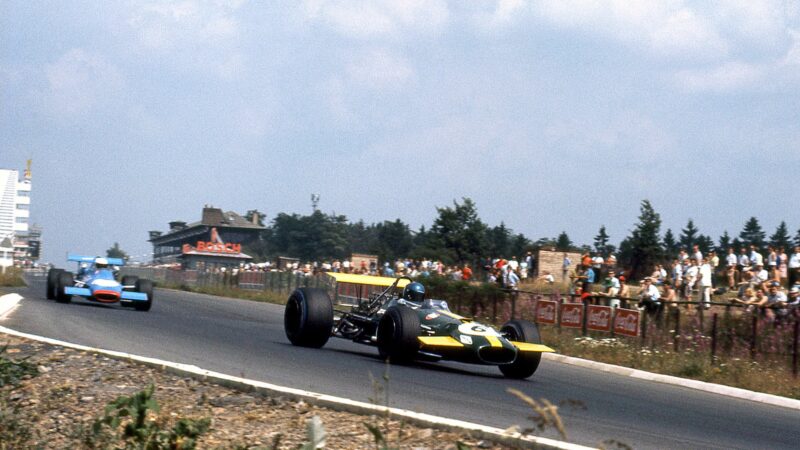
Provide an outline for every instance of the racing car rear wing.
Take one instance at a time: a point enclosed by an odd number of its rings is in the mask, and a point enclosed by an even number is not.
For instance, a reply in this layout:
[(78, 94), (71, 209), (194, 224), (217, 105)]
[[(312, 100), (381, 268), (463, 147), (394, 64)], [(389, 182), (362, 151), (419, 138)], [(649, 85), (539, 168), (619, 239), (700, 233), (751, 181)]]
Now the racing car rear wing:
[(399, 279), (390, 277), (386, 277), (365, 275), (329, 272), (328, 272), (326, 274), (332, 277), (339, 283), (347, 283), (361, 285), (388, 287), (397, 282), (397, 287), (400, 288), (404, 287), (412, 281), (408, 279)]
[[(87, 263), (94, 263), (97, 257), (93, 256), (86, 256), (68, 253), (67, 260), (72, 262)], [(124, 260), (120, 258), (105, 258), (110, 265), (120, 266), (124, 266)]]

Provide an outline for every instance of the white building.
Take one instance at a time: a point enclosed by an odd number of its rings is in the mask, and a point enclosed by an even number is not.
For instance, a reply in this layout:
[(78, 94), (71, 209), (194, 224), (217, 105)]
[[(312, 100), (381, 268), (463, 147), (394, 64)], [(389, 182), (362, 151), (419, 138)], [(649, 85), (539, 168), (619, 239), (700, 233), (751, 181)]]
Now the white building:
[(0, 241), (7, 238), (13, 242), (16, 255), (25, 257), (27, 250), (27, 241), (17, 241), (16, 237), (27, 235), (29, 231), (30, 211), (31, 180), (30, 159), (21, 181), (18, 170), (0, 169)]

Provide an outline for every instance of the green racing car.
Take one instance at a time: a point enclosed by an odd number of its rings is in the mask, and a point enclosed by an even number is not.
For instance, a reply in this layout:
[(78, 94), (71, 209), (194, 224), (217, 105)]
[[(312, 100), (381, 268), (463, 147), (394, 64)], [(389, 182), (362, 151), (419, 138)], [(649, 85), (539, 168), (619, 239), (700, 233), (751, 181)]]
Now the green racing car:
[(297, 288), (290, 296), (285, 307), (284, 326), (287, 337), (293, 345), (320, 348), (333, 336), (377, 347), (381, 357), (393, 363), (409, 363), (415, 360), (433, 361), (446, 360), (486, 365), (497, 365), (505, 377), (520, 379), (528, 378), (537, 370), (543, 352), (555, 351), (541, 344), (537, 324), (523, 320), (510, 320), (498, 330), (451, 312), (445, 301), (426, 299), (424, 285), (407, 277), (393, 278), (337, 273), (329, 273), (337, 282), (337, 299), (339, 285), (350, 284), (357, 287), (352, 304), (347, 309), (336, 309), (330, 296), (325, 289)]

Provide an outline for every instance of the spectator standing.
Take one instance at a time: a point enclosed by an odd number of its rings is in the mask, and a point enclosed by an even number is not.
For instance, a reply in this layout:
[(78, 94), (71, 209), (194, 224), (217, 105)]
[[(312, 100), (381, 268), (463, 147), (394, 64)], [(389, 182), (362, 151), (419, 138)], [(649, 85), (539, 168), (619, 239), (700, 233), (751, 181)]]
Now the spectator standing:
[(562, 280), (566, 280), (567, 278), (568, 272), (570, 267), (572, 263), (566, 252), (563, 254), (562, 267)]
[(780, 279), (777, 273), (778, 261), (778, 256), (777, 252), (773, 246), (768, 246), (767, 264), (767, 268), (769, 275), (770, 279)]
[(778, 268), (778, 272), (781, 283), (785, 283), (788, 278), (788, 257), (785, 252), (785, 248), (781, 247), (779, 250), (778, 259), (779, 259)]
[(679, 252), (678, 259), (682, 264), (689, 258), (689, 256), (684, 248), (681, 248)]
[(712, 284), (712, 288), (716, 286), (716, 278), (718, 271), (720, 260), (714, 249), (709, 252), (709, 263), (711, 267), (712, 273), (712, 278), (711, 282)]
[(468, 264), (464, 264), (463, 268), (461, 272), (463, 281), (469, 281), (471, 280), (473, 275), (473, 271), (471, 269)]
[(738, 269), (741, 274), (745, 267), (751, 268), (750, 259), (747, 253), (747, 251), (743, 246), (740, 250), (740, 254), (738, 258)]
[(699, 301), (699, 308), (706, 309), (710, 308), (711, 293), (712, 287), (713, 271), (707, 258), (703, 258), (699, 271), (699, 283), (701, 291), (701, 298)]
[(694, 259), (687, 259), (687, 266), (684, 273), (684, 298), (688, 300), (692, 298), (692, 292), (695, 287), (695, 284), (699, 275), (699, 268), (695, 263)]
[(621, 286), (619, 279), (615, 275), (615, 270), (609, 270), (608, 274), (605, 278), (604, 284), (605, 290), (604, 292), (605, 296), (609, 297), (609, 304), (612, 308), (616, 308), (620, 306), (619, 294)]
[(800, 282), (800, 244), (794, 248), (794, 253), (790, 256), (788, 264), (788, 273), (789, 285), (793, 286), (799, 282)]
[(509, 263), (508, 264), (514, 272), (517, 272), (519, 268), (519, 263), (516, 256), (513, 256), (511, 260), (507, 262)]
[(683, 267), (680, 262), (676, 257), (673, 261), (671, 268), (671, 279), (673, 287), (677, 290), (680, 290), (683, 285)]
[(698, 266), (702, 264), (703, 256), (702, 252), (700, 251), (699, 247), (696, 243), (692, 248), (692, 257), (695, 261), (695, 262)]
[(525, 258), (525, 263), (527, 263), (528, 277), (533, 278), (535, 273), (534, 272), (534, 258), (531, 251), (528, 251)]
[(754, 268), (759, 265), (762, 266), (764, 265), (763, 256), (757, 249), (756, 245), (752, 244), (750, 247), (751, 251), (749, 257), (751, 266)]
[(736, 285), (738, 273), (737, 268), (738, 260), (732, 247), (729, 247), (727, 251), (726, 262), (726, 273), (728, 284), (729, 289), (734, 289)]

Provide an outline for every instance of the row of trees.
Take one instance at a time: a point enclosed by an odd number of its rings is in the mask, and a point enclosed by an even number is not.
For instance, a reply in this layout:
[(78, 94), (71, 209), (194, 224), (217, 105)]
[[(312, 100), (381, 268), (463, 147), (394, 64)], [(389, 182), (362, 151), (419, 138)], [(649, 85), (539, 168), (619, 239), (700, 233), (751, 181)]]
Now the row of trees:
[[(470, 198), (463, 198), (461, 202), (454, 201), (452, 206), (437, 208), (437, 215), (429, 229), (424, 226), (415, 231), (400, 219), (367, 225), (362, 221), (350, 223), (344, 215), (326, 214), (316, 210), (311, 215), (279, 214), (261, 235), (260, 240), (246, 247), (246, 251), (260, 260), (270, 259), (280, 255), (297, 257), (303, 260), (321, 260), (342, 259), (353, 253), (377, 254), (383, 262), (405, 257), (439, 259), (448, 264), (467, 262), (473, 264), (486, 257), (522, 255), (540, 248), (555, 248), (560, 251), (575, 251), (590, 252), (606, 256), (616, 252), (620, 264), (632, 271), (632, 276), (637, 277), (652, 270), (653, 264), (665, 262), (677, 255), (680, 248), (690, 249), (696, 243), (705, 254), (713, 249), (722, 254), (730, 247), (739, 248), (753, 244), (763, 249), (767, 244), (790, 249), (794, 243), (800, 244), (800, 229), (793, 243), (787, 225), (783, 221), (769, 239), (755, 217), (748, 219), (738, 237), (732, 238), (727, 231), (716, 242), (709, 236), (702, 234), (691, 219), (677, 237), (670, 228), (661, 236), (661, 217), (647, 200), (642, 201), (638, 221), (629, 235), (622, 240), (618, 248), (611, 244), (605, 226), (600, 227), (592, 246), (574, 244), (565, 231), (555, 238), (545, 238), (533, 241), (521, 233), (516, 233), (504, 224), (490, 226), (480, 219), (475, 203)], [(250, 218), (257, 211), (249, 211), (246, 217)]]

